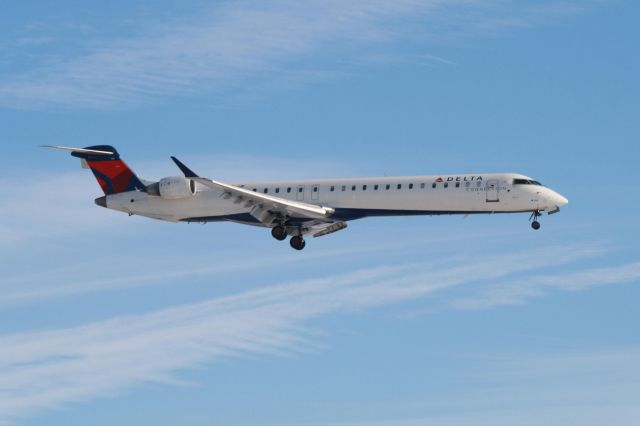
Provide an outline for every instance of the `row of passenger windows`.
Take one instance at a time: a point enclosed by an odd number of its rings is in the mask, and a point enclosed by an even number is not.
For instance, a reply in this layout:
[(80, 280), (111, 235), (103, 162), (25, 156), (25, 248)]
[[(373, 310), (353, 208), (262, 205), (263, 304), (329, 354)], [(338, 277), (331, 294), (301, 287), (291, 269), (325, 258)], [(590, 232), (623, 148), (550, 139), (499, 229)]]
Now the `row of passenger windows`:
[[(287, 187), (286, 189), (286, 193), (290, 193), (292, 192), (292, 188), (291, 187)], [(298, 192), (301, 193), (304, 191), (304, 187), (298, 187)], [(262, 192), (266, 194), (267, 192), (268, 194), (269, 190), (268, 188), (264, 188)], [(275, 188), (274, 192), (276, 193), (280, 193), (280, 188)], [(317, 192), (318, 191), (318, 187), (317, 186), (313, 188), (313, 192)], [(252, 190), (253, 192), (257, 192), (257, 188), (253, 188)]]
[[(384, 190), (390, 190), (394, 185), (396, 189), (401, 190), (403, 186), (402, 184), (397, 184), (393, 185), (389, 184), (384, 185)], [(373, 185), (373, 190), (375, 191), (380, 190), (381, 186), (377, 184)], [(347, 186), (343, 184), (340, 188), (343, 192), (347, 190)], [(407, 185), (408, 189), (413, 189), (415, 184), (411, 183)], [(361, 189), (365, 192), (368, 188), (368, 185), (362, 185)], [(351, 191), (355, 191), (357, 189), (357, 185), (351, 185)], [(443, 186), (445, 188), (449, 188), (449, 183), (444, 181)], [(420, 189), (424, 189), (426, 186), (425, 182), (420, 184)], [(333, 192), (336, 190), (336, 186), (331, 186), (329, 191)], [(455, 182), (455, 187), (458, 188), (461, 186), (461, 182)], [(438, 183), (432, 183), (431, 188), (437, 188)], [(466, 182), (464, 186), (468, 187), (471, 185), (471, 182)], [(477, 185), (479, 188), (482, 184), (481, 181), (477, 181)]]
[[(393, 185), (389, 184), (383, 185), (375, 184), (371, 186), (374, 191), (379, 191), (383, 186), (385, 190), (389, 190), (393, 187), (398, 190), (403, 189), (403, 184), (395, 184)], [(329, 189), (331, 193), (339, 190), (343, 192), (347, 191), (348, 185), (337, 186), (333, 185)], [(358, 190), (358, 185), (351, 185), (349, 190), (354, 191)], [(366, 191), (370, 186), (366, 184), (361, 186), (362, 191)], [(461, 182), (456, 182), (454, 184), (455, 188), (461, 188)], [(476, 181), (476, 187), (482, 187), (482, 181)], [(410, 189), (414, 189), (414, 183), (410, 183), (406, 186)], [(318, 192), (318, 186), (312, 186), (312, 192)], [(286, 193), (292, 193), (292, 187), (286, 187)], [(444, 182), (442, 186), (445, 188), (449, 188), (449, 182)], [(304, 191), (304, 187), (298, 187), (297, 192), (301, 193)], [(472, 182), (466, 181), (464, 187), (470, 187)], [(424, 183), (419, 184), (420, 189), (424, 189), (427, 185)], [(434, 182), (431, 186), (433, 189), (437, 188), (438, 184)], [(280, 188), (275, 188), (274, 192), (277, 194), (280, 193)], [(269, 192), (268, 188), (264, 188), (262, 192), (266, 194)], [(257, 188), (253, 188), (253, 192), (257, 192)]]

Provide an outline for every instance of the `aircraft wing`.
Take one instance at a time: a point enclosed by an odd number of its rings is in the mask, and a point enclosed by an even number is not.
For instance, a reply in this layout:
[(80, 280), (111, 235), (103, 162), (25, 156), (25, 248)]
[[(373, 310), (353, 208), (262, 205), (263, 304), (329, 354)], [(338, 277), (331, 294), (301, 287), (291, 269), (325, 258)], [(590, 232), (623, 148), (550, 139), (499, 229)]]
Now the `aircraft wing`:
[(278, 217), (290, 217), (314, 219), (329, 219), (334, 212), (333, 208), (295, 201), (256, 192), (243, 188), (199, 176), (182, 163), (176, 157), (171, 157), (176, 164), (187, 178), (204, 185), (222, 192), (222, 197), (236, 204), (242, 204), (247, 208), (251, 207), (250, 214), (266, 225), (270, 225)]

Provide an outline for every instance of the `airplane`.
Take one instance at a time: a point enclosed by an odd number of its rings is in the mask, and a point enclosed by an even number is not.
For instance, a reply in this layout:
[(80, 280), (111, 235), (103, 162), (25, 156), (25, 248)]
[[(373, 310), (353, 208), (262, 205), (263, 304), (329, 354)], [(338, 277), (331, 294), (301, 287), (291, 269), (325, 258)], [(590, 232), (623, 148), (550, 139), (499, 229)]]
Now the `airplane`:
[(321, 237), (347, 228), (347, 221), (378, 216), (434, 215), (512, 213), (530, 213), (531, 228), (539, 230), (541, 213), (556, 214), (568, 201), (565, 197), (528, 176), (512, 173), (458, 174), (427, 176), (352, 178), (249, 182), (231, 184), (199, 176), (175, 157), (171, 157), (183, 175), (162, 178), (158, 181), (148, 181), (137, 176), (124, 162), (115, 148), (108, 145), (100, 145), (83, 148), (43, 145), (43, 147), (69, 151), (73, 157), (79, 158), (83, 167), (92, 171), (105, 195), (95, 199), (95, 203), (99, 206), (127, 213), (170, 222), (201, 223), (227, 221), (270, 228), (272, 237), (281, 241), (290, 236), (290, 247), (301, 251), (306, 245), (305, 236)]

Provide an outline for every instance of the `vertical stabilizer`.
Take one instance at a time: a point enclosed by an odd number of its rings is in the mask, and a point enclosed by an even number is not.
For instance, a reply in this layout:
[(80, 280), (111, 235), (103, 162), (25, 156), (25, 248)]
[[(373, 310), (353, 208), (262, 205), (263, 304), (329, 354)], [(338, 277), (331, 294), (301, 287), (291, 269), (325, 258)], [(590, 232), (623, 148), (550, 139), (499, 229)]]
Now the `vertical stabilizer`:
[(85, 147), (81, 150), (72, 151), (71, 155), (81, 159), (92, 171), (96, 179), (106, 195), (135, 190), (145, 190), (145, 186), (135, 174), (120, 157), (116, 149), (111, 146), (105, 145)]
[(91, 146), (84, 148), (76, 148), (57, 146), (44, 145), (44, 147), (68, 151), (70, 151), (72, 156), (80, 158), (83, 168), (90, 168), (103, 191), (107, 195), (135, 190), (146, 191), (146, 187), (135, 174), (121, 159), (117, 151), (114, 147), (106, 145)]

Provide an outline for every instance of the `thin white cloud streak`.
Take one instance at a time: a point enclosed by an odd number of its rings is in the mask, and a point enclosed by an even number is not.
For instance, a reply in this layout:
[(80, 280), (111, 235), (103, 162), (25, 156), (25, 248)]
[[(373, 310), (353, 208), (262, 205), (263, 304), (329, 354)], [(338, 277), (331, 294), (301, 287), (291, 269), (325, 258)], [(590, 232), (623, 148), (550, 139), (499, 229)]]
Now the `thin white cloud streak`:
[[(640, 382), (640, 348), (636, 345), (615, 347), (584, 347), (556, 352), (533, 353), (529, 352), (464, 354), (460, 361), (465, 365), (463, 381), (453, 396), (449, 390), (436, 390), (432, 397), (415, 400), (386, 401), (376, 404), (374, 410), (365, 410), (361, 408), (356, 412), (369, 412), (358, 421), (323, 423), (328, 426), (389, 426), (436, 425), (440, 426), (467, 425), (561, 425), (565, 424), (598, 425), (609, 423), (620, 425), (635, 425), (640, 414), (640, 394), (637, 389)], [(408, 412), (407, 418), (389, 417), (379, 412)], [(367, 417), (377, 419), (367, 421)]]
[[(147, 263), (149, 272), (140, 273), (136, 263), (127, 268), (129, 259), (105, 259), (102, 255), (95, 259), (84, 257), (84, 265), (75, 264), (70, 268), (50, 268), (33, 273), (25, 273), (21, 270), (18, 276), (6, 275), (0, 287), (0, 308), (12, 307), (70, 296), (75, 296), (99, 292), (128, 289), (145, 286), (174, 285), (188, 279), (202, 278), (236, 272), (243, 273), (259, 270), (266, 270), (292, 263), (300, 265), (310, 264), (322, 260), (382, 252), (412, 249), (417, 250), (424, 254), (436, 252), (443, 254), (443, 244), (452, 243), (471, 237), (468, 233), (464, 237), (449, 235), (439, 237), (431, 236), (428, 241), (418, 241), (394, 243), (382, 242), (377, 245), (366, 244), (307, 253), (301, 260), (295, 253), (275, 256), (266, 256), (248, 263), (244, 260), (238, 258), (238, 253), (221, 254), (217, 256), (215, 265), (209, 266), (211, 256), (199, 257), (192, 255), (182, 257), (173, 256), (159, 260), (154, 256), (155, 262)], [(584, 245), (571, 247), (576, 254), (576, 259), (599, 256), (608, 251), (605, 246)], [(96, 262), (104, 262), (121, 265), (116, 271), (106, 271), (100, 277), (92, 278)], [(454, 263), (458, 261), (458, 257), (452, 256), (449, 260)], [(564, 257), (565, 262), (570, 258)]]
[(37, 70), (34, 75), (24, 76), (0, 85), (0, 97), (7, 101), (48, 102), (88, 107), (102, 107), (139, 101), (148, 97), (178, 94), (196, 94), (201, 88), (220, 89), (250, 78), (258, 73), (280, 72), (282, 62), (294, 57), (301, 57), (328, 43), (359, 43), (388, 38), (382, 23), (389, 19), (434, 8), (440, 1), (402, 0), (390, 3), (385, 1), (319, 1), (299, 2), (284, 0), (269, 3), (250, 1), (238, 1), (219, 6), (197, 23), (189, 26), (176, 24), (159, 34), (128, 39), (105, 45), (87, 56), (77, 58), (61, 66), (52, 78), (44, 76)]
[[(268, 256), (248, 262), (244, 259), (239, 259), (237, 253), (230, 256), (217, 256), (215, 266), (198, 266), (210, 263), (212, 257), (199, 258), (192, 256), (167, 259), (148, 268), (154, 272), (139, 274), (138, 269), (130, 270), (120, 267), (113, 276), (94, 279), (85, 278), (96, 268), (89, 264), (89, 272), (83, 267), (72, 272), (77, 278), (57, 279), (57, 275), (68, 277), (71, 273), (70, 269), (44, 271), (36, 274), (22, 274), (17, 277), (6, 277), (1, 285), (0, 306), (14, 306), (18, 304), (30, 303), (67, 296), (121, 289), (129, 289), (142, 286), (182, 283), (184, 279), (218, 275), (230, 272), (240, 273), (277, 267), (292, 263), (302, 265), (316, 262), (321, 259), (334, 258), (350, 255), (389, 250), (390, 244), (382, 244), (378, 246), (362, 246), (345, 249), (335, 249), (309, 253), (302, 259), (293, 255)], [(113, 261), (109, 263), (124, 265), (124, 262)], [(34, 282), (39, 284), (35, 286), (30, 285)]]
[(484, 309), (502, 305), (516, 305), (525, 303), (528, 299), (542, 296), (551, 291), (557, 290), (566, 291), (581, 291), (592, 287), (610, 284), (622, 284), (634, 282), (640, 280), (640, 262), (636, 262), (617, 266), (602, 268), (592, 268), (570, 273), (561, 273), (553, 275), (539, 275), (523, 279), (515, 285), (512, 282), (497, 284), (485, 289), (478, 295), (455, 300), (451, 303), (456, 309)]
[(110, 394), (144, 382), (172, 382), (176, 370), (197, 366), (226, 357), (263, 353), (276, 353), (298, 347), (305, 337), (304, 322), (325, 315), (355, 311), (426, 296), (435, 292), (479, 281), (499, 279), (520, 272), (554, 266), (591, 255), (592, 250), (570, 250), (562, 246), (532, 258), (529, 252), (496, 255), (473, 259), (459, 266), (441, 265), (434, 267), (420, 264), (382, 267), (339, 275), (272, 286), (193, 304), (180, 306), (142, 315), (126, 316), (76, 327), (42, 332), (29, 332), (0, 336), (0, 420), (6, 421), (31, 414), (40, 409), (58, 407), (62, 404)]
[(41, 240), (47, 236), (76, 235), (88, 232), (105, 231), (118, 223), (115, 212), (102, 209), (94, 204), (93, 199), (102, 194), (90, 172), (73, 172), (58, 174), (30, 174), (26, 172), (27, 177), (19, 179), (0, 179), (0, 197), (3, 201), (0, 205), (0, 249), (4, 247), (12, 247), (16, 244), (32, 240)]
[[(15, 275), (5, 275), (0, 286), (0, 309), (53, 300), (69, 296), (77, 296), (100, 292), (129, 289), (147, 286), (183, 285), (185, 279), (193, 279), (217, 276), (227, 273), (244, 273), (261, 270), (265, 271), (293, 263), (299, 266), (312, 265), (320, 261), (370, 254), (382, 252), (409, 250), (418, 250), (424, 255), (437, 252), (443, 254), (443, 244), (456, 243), (471, 237), (468, 233), (463, 236), (449, 234), (443, 237), (430, 236), (429, 241), (405, 241), (397, 243), (381, 242), (376, 245), (369, 244), (309, 252), (302, 259), (294, 253), (275, 256), (269, 256), (254, 260), (249, 263), (239, 258), (238, 252), (224, 253), (216, 257), (216, 266), (202, 266), (210, 263), (210, 256), (198, 257), (192, 255), (160, 259), (156, 256), (152, 256), (155, 261), (145, 263), (150, 273), (140, 273), (137, 264), (128, 265), (129, 258), (113, 258), (105, 259), (102, 255), (95, 258), (85, 257), (82, 263), (63, 267), (44, 268), (34, 273), (21, 270)], [(92, 278), (96, 262), (103, 262), (120, 265), (117, 270), (105, 271), (101, 277)], [(601, 247), (597, 250), (581, 247), (580, 258), (600, 255), (607, 251)], [(495, 233), (490, 234), (475, 234), (477, 238), (497, 237)]]
[(577, 406), (563, 406), (559, 407), (552, 404), (531, 408), (486, 410), (475, 410), (447, 415), (437, 415), (420, 418), (399, 418), (376, 421), (322, 423), (326, 426), (470, 426), (510, 426), (514, 425), (525, 426), (560, 426), (571, 424), (585, 426), (601, 426), (605, 424), (614, 424), (618, 426), (637, 426), (637, 420), (640, 416), (640, 409), (637, 404), (604, 404), (596, 401), (589, 404), (581, 404)]
[(299, 81), (301, 75), (317, 79), (319, 74), (335, 75), (337, 59), (344, 57), (358, 58), (368, 48), (380, 49), (389, 44), (412, 38), (432, 42), (448, 34), (459, 34), (495, 32), (505, 28), (524, 27), (578, 10), (570, 7), (575, 2), (562, 2), (570, 6), (562, 8), (552, 2), (532, 7), (520, 6), (511, 2), (484, 2), (476, 0), (398, 0), (391, 2), (384, 0), (315, 0), (307, 1), (280, 0), (272, 2), (236, 1), (222, 4), (210, 11), (204, 11), (196, 23), (164, 23), (156, 28), (147, 28), (138, 35), (126, 39), (102, 41), (102, 45), (74, 58), (61, 58), (52, 65), (36, 68), (0, 81), (0, 104), (10, 107), (33, 108), (48, 106), (94, 108), (119, 108), (173, 95), (199, 96), (205, 93), (223, 93), (231, 88), (237, 93), (245, 86), (251, 87), (252, 92), (260, 91), (254, 80), (282, 81), (283, 74)]

